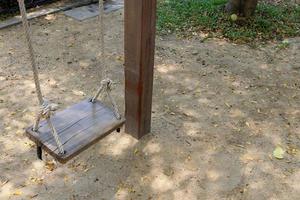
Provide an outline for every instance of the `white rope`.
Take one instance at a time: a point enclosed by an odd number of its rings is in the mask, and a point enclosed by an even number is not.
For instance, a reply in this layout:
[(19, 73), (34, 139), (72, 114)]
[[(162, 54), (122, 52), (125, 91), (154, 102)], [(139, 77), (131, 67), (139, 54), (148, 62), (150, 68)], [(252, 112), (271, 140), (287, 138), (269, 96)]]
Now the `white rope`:
[(22, 21), (25, 33), (27, 43), (28, 47), (29, 54), (32, 68), (34, 80), (37, 94), (40, 105), (42, 105), (44, 100), (43, 99), (40, 85), (39, 80), (38, 71), (36, 66), (36, 62), (32, 45), (31, 33), (28, 22), (27, 17), (24, 1), (25, 0), (18, 0), (20, 11), (22, 17)]
[(101, 64), (102, 78), (103, 80), (107, 78), (106, 63), (105, 46), (105, 36), (104, 29), (105, 31), (104, 14), (104, 2), (103, 0), (99, 0), (99, 25), (100, 43), (101, 56), (102, 60)]
[(114, 112), (115, 116), (119, 121), (121, 118), (121, 114), (120, 116), (119, 110), (115, 101), (111, 94), (112, 81), (109, 79), (105, 79), (101, 81), (101, 84), (96, 95), (93, 97), (91, 101), (94, 103), (97, 99), (99, 96), (100, 95), (105, 91), (106, 91), (107, 97), (108, 95), (110, 101), (112, 104), (112, 105)]
[(37, 67), (36, 66), (36, 62), (33, 48), (32, 44), (31, 33), (28, 21), (27, 16), (24, 0), (18, 0), (19, 7), (22, 18), (22, 22), (24, 29), (27, 43), (33, 74), (36, 90), (37, 95), (39, 102), (42, 107), (42, 108), (38, 115), (35, 123), (34, 124), (33, 131), (38, 131), (39, 125), (41, 118), (45, 118), (46, 119), (51, 130), (51, 132), (55, 140), (61, 154), (64, 154), (64, 150), (62, 145), (60, 141), (56, 130), (50, 118), (51, 114), (58, 107), (54, 104), (51, 104), (44, 100), (43, 97), (40, 85)]
[(53, 138), (54, 138), (58, 148), (60, 154), (64, 154), (65, 152), (62, 144), (59, 138), (57, 131), (54, 126), (52, 122), (51, 117), (52, 113), (58, 109), (58, 105), (56, 104), (52, 104), (45, 100), (38, 115), (35, 123), (33, 129), (33, 131), (38, 131), (39, 127), (39, 123), (42, 118), (46, 119), (48, 125), (51, 131)]
[(114, 112), (115, 115), (117, 119), (121, 119), (121, 115), (120, 114), (115, 100), (112, 96), (111, 94), (112, 84), (113, 84), (112, 80), (108, 78), (107, 69), (107, 65), (105, 51), (105, 45), (104, 32), (105, 28), (104, 17), (104, 2), (103, 0), (99, 0), (99, 22), (100, 46), (101, 44), (100, 50), (102, 61), (101, 59), (102, 80), (99, 88), (96, 93), (92, 99), (92, 102), (95, 102), (100, 95), (105, 91), (109, 99), (112, 104)]
[(110, 92), (111, 92), (111, 88), (110, 87), (112, 86), (109, 86), (109, 87), (106, 91), (109, 98), (112, 104), (114, 111), (115, 117), (119, 120), (121, 119), (121, 115), (120, 114), (116, 103), (114, 98), (112, 96)]
[(54, 126), (50, 117), (46, 118), (48, 124), (51, 130), (53, 136), (58, 147), (59, 153), (63, 155), (64, 153), (65, 155), (65, 152), (62, 144), (59, 139), (58, 134)]

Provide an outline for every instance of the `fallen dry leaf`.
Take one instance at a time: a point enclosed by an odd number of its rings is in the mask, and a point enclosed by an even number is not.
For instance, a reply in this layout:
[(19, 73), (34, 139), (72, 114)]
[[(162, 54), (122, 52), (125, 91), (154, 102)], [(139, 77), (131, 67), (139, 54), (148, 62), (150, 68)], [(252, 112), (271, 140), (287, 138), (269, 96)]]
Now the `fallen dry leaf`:
[(250, 128), (250, 126), (249, 122), (245, 122), (246, 126)]
[(136, 150), (135, 148), (134, 153), (136, 156), (139, 152), (139, 150), (137, 149)]
[(0, 187), (4, 186), (5, 184), (9, 182), (9, 181), (10, 180), (6, 179), (2, 181), (0, 181)]
[(64, 178), (64, 182), (67, 183), (69, 179), (70, 178), (66, 175)]
[(287, 153), (291, 155), (296, 155), (299, 151), (297, 148), (289, 147), (288, 146)]
[(49, 15), (46, 15), (45, 19), (50, 21), (51, 20), (55, 20), (56, 18), (56, 16), (52, 14), (47, 14)]
[(82, 91), (76, 90), (71, 91), (74, 92), (72, 93), (78, 96), (85, 96), (86, 94)]
[(284, 150), (279, 146), (277, 146), (273, 152), (273, 156), (278, 159), (283, 159), (284, 157), (283, 158), (284, 152)]
[(18, 190), (14, 190), (16, 191), (13, 193), (13, 195), (18, 196), (22, 195), (22, 191)]
[(188, 155), (185, 161), (190, 161), (191, 159), (191, 155)]
[(224, 104), (229, 108), (232, 108), (230, 107), (232, 106), (227, 103)]
[(55, 163), (51, 161), (48, 161), (48, 163), (47, 161), (45, 165), (47, 170), (52, 171), (55, 169)]
[(124, 61), (124, 57), (122, 56), (118, 56), (117, 55), (116, 60), (124, 62), (122, 61)]
[(30, 180), (31, 182), (37, 184), (41, 184), (39, 185), (43, 184), (43, 178), (31, 177)]
[(32, 194), (34, 195), (29, 195), (29, 198), (32, 199), (38, 196), (38, 194)]

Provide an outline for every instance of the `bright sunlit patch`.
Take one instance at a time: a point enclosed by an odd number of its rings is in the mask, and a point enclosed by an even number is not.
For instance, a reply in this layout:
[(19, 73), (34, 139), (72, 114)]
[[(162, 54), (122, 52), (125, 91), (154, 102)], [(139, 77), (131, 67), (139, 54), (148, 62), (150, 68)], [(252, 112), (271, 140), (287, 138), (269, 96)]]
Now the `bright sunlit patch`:
[(239, 109), (232, 109), (230, 112), (230, 117), (234, 118), (238, 118), (243, 117), (246, 115)]
[(263, 180), (258, 179), (254, 182), (253, 180), (253, 182), (249, 184), (249, 188), (255, 190), (259, 190), (257, 191), (262, 190), (265, 188), (265, 184)]
[[(178, 200), (187, 199), (191, 200), (198, 199), (200, 198), (196, 196), (193, 192), (191, 187), (187, 187), (187, 189), (183, 189), (177, 190), (174, 192), (174, 199)], [(197, 192), (199, 192), (199, 188), (198, 187)]]
[(85, 59), (87, 60), (80, 60), (79, 63), (80, 67), (85, 68), (91, 65), (92, 64), (88, 61), (90, 60)]
[(220, 46), (224, 46), (228, 44), (226, 41), (227, 40), (217, 40), (217, 44)]
[(258, 160), (262, 159), (261, 155), (256, 152), (247, 152), (246, 154), (242, 155), (240, 159), (243, 163), (247, 163), (255, 161), (260, 161)]
[(43, 170), (45, 165), (43, 161), (37, 160), (35, 161), (33, 161), (32, 165), (32, 169), (38, 171), (42, 170), (41, 171)]
[(144, 153), (152, 154), (157, 153), (159, 153), (161, 149), (160, 144), (156, 143), (148, 143), (145, 147), (143, 151), (144, 151)]
[(173, 188), (174, 184), (172, 180), (165, 175), (161, 174), (157, 176), (154, 180), (151, 185), (154, 190), (160, 192), (164, 192)]
[(241, 82), (239, 81), (234, 81), (230, 84), (233, 84), (231, 85), (238, 88), (239, 87), (241, 87)]
[(266, 64), (261, 64), (259, 67), (262, 69), (268, 69), (270, 67)]
[(265, 152), (263, 152), (259, 149), (252, 147), (248, 147), (246, 152), (242, 155), (240, 156), (240, 160), (244, 163), (250, 163), (248, 162), (258, 161), (262, 160), (267, 156)]
[(190, 136), (196, 136), (198, 135), (200, 130), (201, 130), (201, 126), (199, 122), (185, 122), (183, 123), (183, 127), (184, 129), (186, 134)]
[[(20, 136), (16, 134), (15, 130), (11, 130), (13, 131), (9, 131), (9, 134), (14, 134), (16, 135), (16, 139), (12, 140), (7, 140), (6, 138), (5, 142), (1, 143), (3, 144), (1, 147), (3, 152), (7, 152), (11, 157), (11, 152), (14, 151), (15, 151), (19, 153), (25, 153), (29, 151), (30, 149), (25, 145), (25, 141), (27, 140), (23, 140)], [(20, 142), (21, 140), (21, 144)]]
[[(114, 156), (121, 155), (125, 150), (133, 147), (138, 141), (131, 137), (126, 135), (123, 136), (119, 135), (113, 135), (113, 136), (108, 138), (108, 140), (112, 141), (109, 149), (110, 149), (109, 154)], [(100, 151), (102, 152), (103, 149), (101, 148)], [(103, 148), (108, 148), (106, 147), (108, 146), (104, 147)], [(117, 136), (117, 140), (116, 138)]]
[(8, 182), (10, 183), (8, 183), (1, 187), (0, 194), (0, 199), (9, 199), (9, 197), (11, 194), (14, 188), (13, 187), (12, 183)]
[(167, 73), (172, 72), (177, 70), (176, 66), (175, 65), (171, 65), (163, 64), (161, 65), (157, 65), (156, 68), (158, 72), (163, 73)]
[(199, 103), (204, 104), (209, 104), (210, 102), (211, 101), (207, 98), (199, 98), (198, 101)]
[(127, 199), (128, 193), (130, 192), (126, 191), (126, 189), (121, 188), (119, 189), (118, 190), (115, 197), (117, 199)]
[(299, 182), (300, 178), (300, 170), (297, 170), (290, 178), (290, 179), (291, 184), (288, 185), (297, 191), (300, 192), (300, 186)]
[(207, 178), (211, 181), (215, 181), (219, 179), (220, 177), (220, 173), (215, 170), (211, 169), (210, 171), (209, 169), (206, 173)]

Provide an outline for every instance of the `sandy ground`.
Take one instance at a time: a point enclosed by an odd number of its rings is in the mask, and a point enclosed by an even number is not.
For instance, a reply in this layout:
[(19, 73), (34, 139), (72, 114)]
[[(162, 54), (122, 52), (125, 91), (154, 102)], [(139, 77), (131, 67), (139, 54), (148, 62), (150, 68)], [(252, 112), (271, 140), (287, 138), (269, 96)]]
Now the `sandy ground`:
[[(157, 38), (153, 109), (153, 118), (152, 133), (138, 141), (125, 133), (113, 133), (65, 165), (53, 163), (49, 155), (44, 163), (36, 159), (34, 144), (24, 136), (24, 128), (32, 123), (37, 109), (37, 102), (21, 25), (0, 31), (0, 199), (78, 200), (83, 199), (150, 199), (189, 199), (284, 199), (295, 200), (300, 198), (300, 134), (300, 80), (300, 38), (290, 39), (290, 46), (286, 49), (279, 49), (277, 44), (271, 44), (254, 49), (245, 45), (237, 45), (221, 40), (210, 39), (202, 43), (195, 40), (182, 40), (170, 36)], [(59, 13), (32, 21), (34, 40), (44, 93), (48, 99), (59, 104), (61, 109), (93, 94), (100, 79), (97, 75), (100, 64), (96, 18), (83, 22), (77, 22)], [(117, 82), (114, 93), (119, 104), (124, 111), (123, 92), (123, 13), (119, 11), (107, 15), (106, 40), (109, 44), (106, 49), (112, 78)], [(275, 159), (271, 154), (278, 144), (286, 151), (282, 160)]]

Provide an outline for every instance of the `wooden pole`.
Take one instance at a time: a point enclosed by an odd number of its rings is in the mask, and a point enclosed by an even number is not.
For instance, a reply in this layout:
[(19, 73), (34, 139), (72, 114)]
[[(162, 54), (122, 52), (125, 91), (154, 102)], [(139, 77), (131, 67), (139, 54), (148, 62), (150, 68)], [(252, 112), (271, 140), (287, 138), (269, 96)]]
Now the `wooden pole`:
[(156, 0), (125, 0), (125, 100), (126, 110), (125, 114), (126, 120), (125, 127), (125, 131), (138, 139), (145, 135), (151, 131), (151, 116), (152, 100), (153, 80), (153, 76), (155, 44), (156, 9)]

